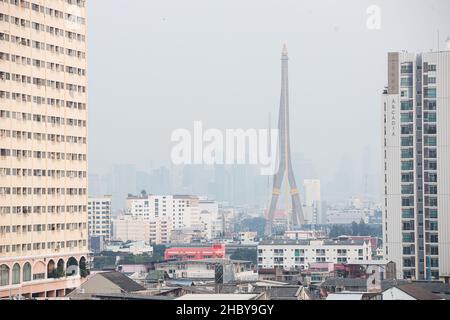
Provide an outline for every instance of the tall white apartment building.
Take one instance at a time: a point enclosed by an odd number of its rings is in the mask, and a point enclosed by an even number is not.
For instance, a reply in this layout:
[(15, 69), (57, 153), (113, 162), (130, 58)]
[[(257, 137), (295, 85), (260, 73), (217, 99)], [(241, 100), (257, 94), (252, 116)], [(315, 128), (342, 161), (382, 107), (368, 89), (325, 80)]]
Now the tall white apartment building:
[(310, 263), (322, 262), (339, 263), (351, 263), (359, 261), (372, 260), (372, 249), (370, 241), (358, 240), (353, 241), (339, 240), (267, 240), (259, 243), (258, 248), (258, 269), (265, 269), (282, 268), (286, 270), (295, 270), (308, 269)]
[(86, 273), (86, 261), (88, 252), (87, 175), (87, 82), (86, 0), (0, 0), (0, 298), (15, 295), (42, 297), (64, 296), (66, 289), (78, 287)]
[(153, 243), (169, 243), (171, 230), (179, 230), (185, 228), (196, 228), (200, 227), (199, 198), (194, 196), (176, 195), (150, 195), (146, 197), (131, 197), (127, 199), (127, 204), (126, 213), (136, 219), (140, 219), (143, 221), (149, 221), (150, 225), (150, 241)]
[(88, 203), (88, 224), (89, 236), (103, 236), (104, 241), (108, 242), (112, 239), (111, 236), (111, 232), (112, 228), (111, 224), (112, 214), (112, 196), (105, 196), (103, 197), (90, 197)]
[(383, 127), (384, 209), (383, 213), (385, 254), (387, 259), (396, 262), (398, 277), (418, 279), (450, 279), (450, 51), (417, 54), (411, 53), (388, 53), (388, 86), (382, 95)]

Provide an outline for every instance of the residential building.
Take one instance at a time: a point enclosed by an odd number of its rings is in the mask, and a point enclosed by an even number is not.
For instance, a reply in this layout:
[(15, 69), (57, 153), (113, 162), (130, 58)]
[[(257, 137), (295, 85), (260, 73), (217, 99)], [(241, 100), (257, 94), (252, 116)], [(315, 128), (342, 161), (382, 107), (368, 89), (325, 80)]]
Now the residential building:
[(172, 232), (176, 232), (189, 229), (200, 231), (203, 237), (207, 239), (211, 239), (222, 233), (223, 227), (222, 219), (219, 216), (219, 210), (217, 201), (200, 200), (199, 197), (186, 195), (150, 195), (143, 197), (131, 197), (127, 198), (126, 214), (138, 219), (142, 219), (150, 223), (150, 239), (152, 243), (161, 244), (165, 244), (170, 242)]
[(167, 260), (175, 259), (178, 260), (199, 260), (210, 259), (225, 258), (225, 253), (226, 253), (224, 244), (215, 244), (210, 247), (175, 247), (169, 248), (165, 250), (164, 259)]
[(85, 269), (88, 252), (87, 172), (87, 40), (86, 0), (31, 0), (11, 1), (1, 0), (0, 5), (0, 298), (18, 295), (37, 298), (64, 296), (66, 291), (79, 286), (86, 273)]
[(245, 276), (253, 275), (256, 280), (258, 275), (252, 271), (251, 267), (252, 263), (249, 261), (243, 261), (214, 258), (212, 259), (191, 260), (177, 261), (173, 261), (156, 264), (156, 270), (162, 270), (166, 272), (170, 279), (211, 280), (209, 281), (214, 281), (218, 275), (217, 274), (217, 267), (221, 265), (220, 273), (224, 283), (231, 282)]
[(382, 94), (383, 132), (384, 201), (383, 215), (384, 251), (386, 259), (396, 262), (399, 278), (423, 280), (439, 279), (449, 281), (450, 277), (450, 201), (450, 174), (449, 168), (450, 149), (450, 51), (419, 53), (393, 52), (388, 54), (388, 86)]
[(88, 224), (89, 236), (102, 236), (105, 242), (111, 241), (111, 234), (112, 204), (112, 196), (105, 196), (103, 197), (89, 198), (88, 207)]
[(123, 215), (112, 219), (112, 232), (113, 240), (118, 241), (126, 242), (133, 241), (140, 241), (148, 244), (151, 243), (151, 239), (150, 234), (151, 226), (150, 221), (141, 218), (137, 218), (130, 215)]
[(153, 255), (153, 246), (150, 246), (147, 241), (142, 241), (138, 240), (138, 241), (123, 243), (112, 243), (108, 245), (105, 247), (105, 251), (115, 252), (126, 253), (130, 253), (135, 255), (144, 254)]
[(308, 269), (309, 263), (316, 262), (350, 263), (356, 261), (371, 260), (372, 254), (372, 250), (370, 241), (321, 240), (268, 240), (260, 242), (258, 246), (258, 269), (268, 269), (279, 268), (287, 270), (297, 270)]

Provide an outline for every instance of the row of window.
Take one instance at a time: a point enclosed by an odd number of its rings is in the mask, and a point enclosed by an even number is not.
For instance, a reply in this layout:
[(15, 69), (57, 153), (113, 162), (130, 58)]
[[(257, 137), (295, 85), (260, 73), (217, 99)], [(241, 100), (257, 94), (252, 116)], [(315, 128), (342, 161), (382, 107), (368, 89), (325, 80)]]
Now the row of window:
[(52, 125), (57, 125), (59, 126), (64, 125), (76, 127), (86, 127), (86, 120), (84, 120), (54, 116), (48, 116), (40, 114), (35, 114), (23, 112), (18, 112), (6, 110), (0, 110), (0, 119), (7, 119), (9, 118), (22, 121), (32, 121), (40, 123), (48, 123)]
[(34, 40), (30, 40), (30, 39), (13, 35), (8, 35), (10, 34), (4, 32), (0, 32), (0, 41), (10, 42), (19, 45), (33, 48), (39, 50), (45, 50), (57, 54), (66, 54), (67, 56), (76, 58), (84, 60), (86, 59), (86, 53), (78, 50), (51, 44)]
[(68, 241), (49, 242), (47, 243), (43, 242), (39, 243), (35, 243), (8, 245), (0, 245), (0, 254), (2, 253), (19, 252), (35, 250), (55, 249), (62, 248), (68, 247), (66, 248), (86, 247), (87, 241), (85, 240), (70, 240)]
[(57, 81), (34, 77), (6, 72), (0, 70), (0, 80), (5, 81), (14, 81), (20, 83), (29, 84), (33, 84), (39, 88), (42, 86), (50, 88), (57, 90), (63, 90), (65, 89), (70, 92), (86, 93), (86, 87), (84, 86)]
[[(56, 101), (59, 99), (46, 98), (44, 97), (31, 95), (20, 93), (5, 91), (0, 91), (0, 99), (10, 99), (16, 101), (25, 103), (32, 102), (39, 105), (43, 104), (56, 105)], [(71, 101), (68, 105), (66, 101), (66, 106), (70, 105), (74, 108), (78, 107), (78, 109), (85, 109), (86, 105)], [(60, 106), (64, 106), (64, 100), (59, 100)]]
[(36, 31), (40, 31), (44, 32), (45, 31), (50, 34), (56, 36), (65, 37), (71, 40), (76, 40), (80, 42), (85, 42), (86, 39), (85, 35), (74, 32), (69, 31), (65, 31), (62, 29), (43, 24), (29, 20), (13, 16), (10, 16), (6, 14), (0, 13), (0, 22), (5, 22), (13, 24), (17, 26), (26, 28), (30, 28)]
[(12, 157), (20, 159), (24, 158), (45, 159), (56, 160), (79, 161), (86, 161), (86, 154), (69, 153), (57, 152), (53, 152), (37, 151), (14, 149), (5, 149), (1, 148), (0, 151), (0, 157)]
[(20, 187), (0, 187), (0, 196), (3, 195), (58, 195), (86, 195), (86, 188), (42, 188)]
[(0, 214), (25, 214), (38, 213), (36, 214), (45, 213), (83, 213), (87, 212), (86, 206), (80, 205), (72, 205), (68, 206), (33, 206), (35, 207), (27, 206), (0, 206)]
[(63, 142), (78, 144), (82, 144), (80, 145), (86, 144), (87, 139), (84, 137), (56, 134), (37, 133), (35, 132), (12, 130), (4, 129), (0, 129), (0, 138), (8, 138), (12, 137), (19, 140), (28, 140), (43, 141), (47, 141), (55, 143), (65, 143)]
[(49, 70), (57, 72), (66, 72), (70, 74), (82, 76), (86, 75), (86, 69), (70, 66), (68, 66), (61, 63), (49, 62), (42, 60), (36, 59), (32, 59), (28, 57), (0, 52), (0, 60), (7, 61), (15, 62), (17, 64), (27, 66), (32, 66), (38, 68), (46, 68)]
[(60, 126), (65, 125), (75, 127), (82, 127), (82, 128), (86, 127), (86, 120), (81, 120), (77, 119), (60, 117), (56, 116), (47, 116), (40, 114), (36, 114), (21, 112), (17, 112), (6, 110), (0, 110), (0, 119), (9, 119), (9, 118), (17, 120), (26, 122), (27, 121), (33, 121), (39, 123), (48, 123), (55, 126)]
[(23, 233), (23, 234), (31, 232), (42, 232), (47, 230), (50, 231), (63, 231), (65, 230), (70, 231), (83, 230), (87, 229), (87, 223), (69, 223), (47, 224), (23, 225), (4, 226), (0, 226), (0, 234), (13, 233)]
[[(65, 12), (59, 10), (44, 6), (25, 0), (0, 0), (0, 2), (9, 3), (16, 6), (21, 8), (30, 10), (30, 9), (36, 13), (42, 13), (43, 15), (66, 20), (71, 22), (75, 22), (82, 25), (86, 25), (86, 19), (82, 17), (79, 17), (73, 14), (67, 13), (63, 13)], [(86, 1), (84, 0), (66, 0), (66, 3), (72, 5), (76, 5), (81, 8), (84, 8)]]
[(63, 178), (78, 178), (82, 179), (87, 177), (86, 171), (64, 170), (56, 170), (34, 169), (12, 168), (0, 168), (0, 177), (6, 176), (25, 177), (40, 177)]

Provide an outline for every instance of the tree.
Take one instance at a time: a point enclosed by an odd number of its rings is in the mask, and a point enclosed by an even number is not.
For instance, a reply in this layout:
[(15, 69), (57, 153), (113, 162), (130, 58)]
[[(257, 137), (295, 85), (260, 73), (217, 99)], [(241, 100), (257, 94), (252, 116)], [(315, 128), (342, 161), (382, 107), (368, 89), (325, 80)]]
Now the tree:
[(236, 231), (240, 232), (241, 231), (247, 231), (256, 232), (258, 233), (258, 237), (263, 237), (265, 232), (265, 228), (266, 220), (263, 218), (252, 218), (248, 219), (244, 219), (241, 223), (236, 225)]
[(250, 261), (254, 264), (258, 263), (257, 262), (257, 250), (255, 249), (238, 249), (229, 257), (233, 260), (237, 260)]
[(143, 198), (147, 197), (147, 192), (144, 188), (142, 191), (141, 189), (141, 195)]
[(351, 227), (353, 237), (354, 236), (358, 236), (359, 234), (359, 227), (357, 223), (353, 221)]

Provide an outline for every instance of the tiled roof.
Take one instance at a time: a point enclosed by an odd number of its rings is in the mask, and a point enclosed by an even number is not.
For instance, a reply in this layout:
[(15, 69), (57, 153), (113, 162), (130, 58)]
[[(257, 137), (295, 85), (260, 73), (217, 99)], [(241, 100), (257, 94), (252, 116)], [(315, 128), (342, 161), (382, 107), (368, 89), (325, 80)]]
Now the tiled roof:
[(112, 282), (119, 287), (122, 291), (127, 293), (140, 291), (145, 290), (145, 288), (125, 275), (119, 272), (113, 271), (114, 272), (109, 272), (99, 273), (98, 275), (102, 276), (103, 277)]

